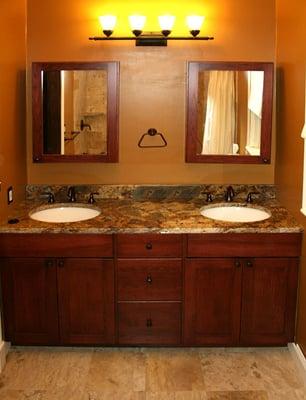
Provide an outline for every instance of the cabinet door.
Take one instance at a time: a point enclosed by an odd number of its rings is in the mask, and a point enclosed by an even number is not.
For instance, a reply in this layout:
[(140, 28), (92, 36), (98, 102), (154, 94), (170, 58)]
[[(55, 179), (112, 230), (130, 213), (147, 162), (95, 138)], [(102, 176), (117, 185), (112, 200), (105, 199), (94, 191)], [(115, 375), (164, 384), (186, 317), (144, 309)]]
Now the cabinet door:
[(61, 344), (109, 344), (114, 343), (114, 266), (112, 260), (108, 260), (84, 258), (69, 258), (58, 260), (58, 278), (59, 300)]
[(10, 341), (14, 344), (35, 344), (39, 345), (48, 344), (57, 344), (59, 339), (58, 326), (57, 299), (56, 276), (56, 264), (55, 260), (38, 258), (11, 258), (3, 261), (1, 270), (2, 280), (2, 292), (4, 311), (5, 339)]
[(184, 322), (184, 343), (188, 345), (233, 345), (238, 343), (239, 335), (240, 310), (241, 298), (241, 267), (240, 260), (216, 258), (209, 259), (194, 259), (186, 261), (185, 276), (185, 299)]
[(295, 314), (297, 283), (298, 260), (294, 258), (259, 258), (257, 259), (244, 261), (243, 276), (243, 282), (241, 334), (241, 344), (257, 345), (283, 345), (294, 340), (294, 336)]

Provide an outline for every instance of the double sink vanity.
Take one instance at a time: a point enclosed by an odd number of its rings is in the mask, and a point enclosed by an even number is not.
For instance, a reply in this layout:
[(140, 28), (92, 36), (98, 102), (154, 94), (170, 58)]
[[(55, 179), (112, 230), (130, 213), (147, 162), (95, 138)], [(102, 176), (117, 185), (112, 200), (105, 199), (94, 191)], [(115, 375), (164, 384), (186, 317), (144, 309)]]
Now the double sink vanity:
[(302, 229), (276, 200), (274, 187), (267, 185), (248, 186), (238, 185), (231, 187), (211, 185), (179, 186), (79, 186), (75, 188), (75, 201), (67, 202), (67, 187), (46, 187), (42, 185), (27, 187), (27, 199), (15, 207), (9, 223), (0, 226), (0, 247), (2, 294), (5, 340), (21, 345), (108, 345), (227, 346), (285, 345), (294, 339), (299, 256), (301, 251)]

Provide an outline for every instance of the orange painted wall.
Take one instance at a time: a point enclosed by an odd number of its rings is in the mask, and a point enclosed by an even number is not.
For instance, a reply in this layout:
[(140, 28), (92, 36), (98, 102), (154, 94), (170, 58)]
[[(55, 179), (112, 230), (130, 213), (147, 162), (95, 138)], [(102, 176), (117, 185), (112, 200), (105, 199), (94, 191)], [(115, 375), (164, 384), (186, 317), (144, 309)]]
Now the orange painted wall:
[[(184, 164), (185, 121), (186, 60), (222, 60), (275, 61), (275, 0), (259, 0), (255, 3), (243, 0), (192, 0), (187, 2), (183, 0), (169, 1), (113, 1), (83, 0), (28, 0), (28, 67), (35, 61), (94, 61), (113, 60), (120, 61), (120, 164), (32, 164), (31, 86), (30, 73), (27, 81), (28, 87), (27, 166), (29, 183), (203, 183), (207, 182), (220, 183), (274, 183), (274, 150), (271, 165), (260, 165)], [(206, 19), (203, 29), (203, 34), (215, 36), (215, 40), (209, 43), (171, 42), (167, 48), (154, 48), (136, 47), (131, 43), (121, 42), (113, 43), (93, 42), (88, 40), (89, 36), (101, 34), (97, 16), (113, 11), (119, 18), (118, 25), (126, 27), (117, 33), (127, 34), (127, 16), (135, 12), (147, 14), (149, 17), (147, 29), (156, 29), (156, 15), (171, 12), (178, 16), (175, 34), (186, 33), (183, 16), (191, 13), (205, 14)], [(140, 136), (150, 128), (154, 127), (163, 132), (168, 142), (168, 147), (161, 149), (140, 149), (136, 146)]]
[[(306, 16), (306, 5), (305, 0), (296, 0), (292, 3), (285, 0), (277, 0), (277, 53), (276, 51), (278, 74), (278, 111), (277, 132), (276, 183), (279, 189), (280, 200), (295, 216), (300, 223), (306, 228), (306, 219), (300, 211), (302, 200), (303, 158), (303, 142), (301, 134), (305, 119), (305, 83), (306, 61), (306, 26), (305, 22)], [(303, 253), (301, 265), (297, 333), (297, 341), (306, 355), (306, 242), (304, 238)]]
[(2, 220), (7, 217), (9, 210), (7, 206), (6, 193), (7, 187), (11, 185), (14, 187), (16, 201), (23, 192), (23, 186), (26, 182), (26, 166), (25, 119), (25, 80), (26, 58), (25, 33), (25, 18), (26, 7), (25, 0), (17, 0), (13, 1), (1, 1), (1, 12), (0, 59), (0, 119), (1, 123), (0, 142), (0, 180), (2, 184), (0, 195), (0, 219)]

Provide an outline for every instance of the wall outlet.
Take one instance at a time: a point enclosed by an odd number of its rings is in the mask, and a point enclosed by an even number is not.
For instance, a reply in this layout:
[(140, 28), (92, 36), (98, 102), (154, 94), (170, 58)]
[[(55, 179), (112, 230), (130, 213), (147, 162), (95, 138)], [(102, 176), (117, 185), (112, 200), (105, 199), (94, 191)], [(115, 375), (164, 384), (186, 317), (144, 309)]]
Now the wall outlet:
[(7, 193), (7, 200), (8, 204), (11, 204), (13, 201), (13, 188), (11, 185), (9, 188), (8, 186)]

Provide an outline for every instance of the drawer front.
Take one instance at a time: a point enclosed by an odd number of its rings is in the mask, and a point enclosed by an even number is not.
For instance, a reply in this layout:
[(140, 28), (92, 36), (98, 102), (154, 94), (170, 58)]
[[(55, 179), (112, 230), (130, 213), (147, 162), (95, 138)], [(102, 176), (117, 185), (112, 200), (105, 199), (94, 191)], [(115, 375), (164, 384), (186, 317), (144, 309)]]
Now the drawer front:
[(162, 301), (181, 300), (182, 288), (182, 261), (170, 259), (162, 260), (144, 260), (138, 259), (136, 260), (118, 260), (117, 286), (118, 294), (118, 299), (122, 301), (129, 300), (158, 300)]
[(267, 257), (298, 257), (301, 253), (301, 247), (302, 233), (264, 233), (260, 234), (256, 233), (227, 233), (225, 234), (189, 234), (187, 237), (187, 257)]
[(169, 257), (173, 258), (182, 256), (182, 235), (170, 234), (119, 234), (117, 237), (117, 253), (118, 257), (126, 258), (133, 257), (142, 257), (146, 258), (151, 257)]
[(85, 257), (113, 257), (113, 239), (112, 235), (102, 234), (54, 234), (45, 233), (41, 234), (0, 234), (0, 257)]
[(178, 345), (181, 341), (181, 303), (142, 303), (118, 303), (118, 320), (119, 334), (118, 336), (119, 344), (132, 344), (143, 345), (147, 344)]

